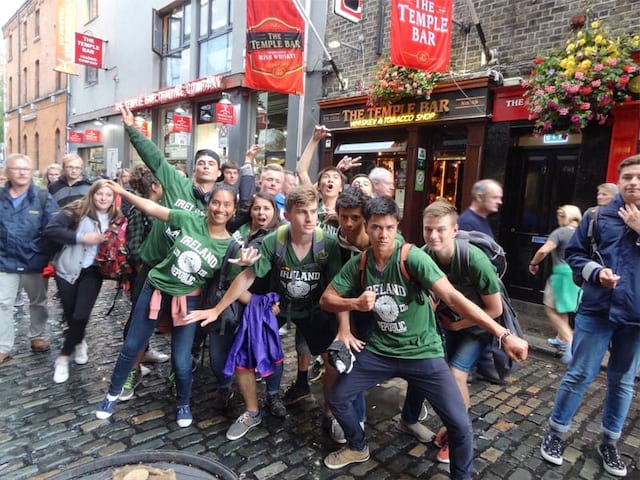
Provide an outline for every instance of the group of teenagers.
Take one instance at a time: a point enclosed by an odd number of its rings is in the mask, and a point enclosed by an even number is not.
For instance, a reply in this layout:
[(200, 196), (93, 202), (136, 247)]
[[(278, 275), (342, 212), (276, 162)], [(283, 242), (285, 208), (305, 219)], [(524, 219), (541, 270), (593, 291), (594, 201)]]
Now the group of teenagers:
[[(235, 186), (216, 182), (220, 172), (217, 155), (211, 151), (196, 152), (193, 181), (173, 169), (157, 147), (135, 129), (131, 112), (125, 106), (122, 110), (127, 135), (149, 170), (133, 172), (132, 184), (139, 186), (137, 195), (115, 181), (97, 180), (83, 201), (87, 208), (75, 230), (75, 244), (65, 244), (60, 257), (68, 250), (82, 250), (79, 280), (73, 283), (79, 300), (101, 284), (88, 255), (92, 242), (117, 214), (116, 198), (144, 216), (152, 218), (139, 251), (132, 297), (132, 310), (106, 395), (96, 410), (97, 419), (111, 418), (119, 400), (131, 399), (130, 381), (139, 376), (139, 365), (152, 335), (167, 316), (171, 327), (171, 357), (176, 393), (176, 421), (181, 428), (191, 426), (192, 350), (202, 333), (208, 337), (210, 366), (217, 382), (216, 397), (228, 400), (234, 379), (247, 408), (229, 427), (226, 438), (236, 441), (261, 423), (263, 412), (258, 401), (256, 373), (263, 377), (266, 388), (265, 410), (280, 418), (288, 413), (280, 394), (284, 360), (278, 329), (289, 321), (296, 326), (296, 350), (298, 354), (298, 378), (303, 385), (312, 355), (322, 355), (325, 364), (323, 426), (335, 441), (346, 446), (326, 456), (325, 465), (333, 470), (370, 459), (365, 434), (366, 410), (363, 392), (389, 378), (400, 377), (408, 381), (408, 392), (398, 428), (428, 443), (434, 435), (418, 421), (426, 400), (445, 424), (435, 440), (445, 449), (453, 478), (469, 478), (472, 472), (473, 441), (466, 381), (459, 381), (452, 372), (470, 369), (482, 348), (496, 339), (498, 346), (517, 362), (527, 358), (528, 344), (494, 319), (502, 313), (492, 300), (500, 296), (499, 280), (489, 259), (472, 247), (470, 253), (471, 274), (478, 283), (477, 305), (453, 287), (449, 279), (457, 222), (456, 209), (446, 201), (437, 201), (424, 210), (425, 249), (406, 244), (398, 230), (400, 211), (392, 197), (372, 194), (371, 185), (388, 179), (362, 176), (348, 186), (340, 169), (334, 166), (320, 172), (315, 186), (305, 173), (320, 140), (330, 133), (319, 126), (298, 162), (301, 185), (288, 191), (283, 204), (269, 190), (270, 181), (260, 181), (258, 194), (244, 188), (255, 184), (252, 162), (260, 147), (250, 147)], [(457, 318), (450, 320), (452, 337), (446, 340), (450, 363), (445, 358), (445, 349), (432, 302), (434, 298), (448, 305)], [(68, 337), (55, 367), (67, 364), (73, 349), (83, 338), (84, 331)], [(246, 306), (239, 326), (220, 324), (236, 301)], [(480, 346), (469, 350), (465, 336), (456, 334), (467, 326), (484, 330), (472, 335)], [(202, 303), (213, 283), (221, 290), (213, 305)], [(338, 374), (336, 358), (348, 366), (347, 373)], [(223, 286), (218, 279), (223, 267), (230, 280)], [(285, 172), (266, 169), (279, 173), (281, 189)], [(357, 159), (346, 158), (343, 163), (355, 165)], [(57, 258), (56, 269), (65, 267)], [(70, 214), (63, 208), (59, 216)]]
[[(56, 279), (68, 326), (62, 351), (55, 364), (54, 381), (63, 383), (69, 376), (69, 360), (83, 343), (87, 322), (103, 281), (94, 259), (106, 231), (123, 215), (118, 205), (127, 204), (130, 231), (137, 232), (138, 251), (132, 256), (132, 309), (107, 393), (95, 412), (99, 420), (113, 416), (118, 400), (129, 400), (140, 377), (140, 364), (153, 334), (168, 318), (171, 334), (171, 357), (176, 396), (176, 421), (181, 428), (191, 426), (192, 351), (208, 336), (210, 365), (216, 381), (218, 400), (229, 401), (234, 380), (243, 398), (246, 410), (229, 427), (226, 438), (236, 441), (263, 421), (256, 385), (257, 373), (266, 380), (265, 410), (280, 418), (288, 413), (280, 394), (284, 360), (278, 329), (289, 322), (296, 325), (297, 379), (293, 386), (308, 394), (307, 373), (312, 355), (322, 355), (326, 370), (323, 380), (323, 427), (341, 447), (323, 460), (328, 469), (337, 469), (369, 459), (364, 392), (389, 378), (401, 377), (409, 384), (398, 428), (424, 442), (434, 441), (440, 449), (437, 459), (450, 464), (451, 478), (466, 479), (473, 475), (473, 433), (468, 413), (470, 402), (466, 378), (488, 346), (493, 344), (515, 361), (527, 359), (528, 343), (500, 323), (502, 286), (490, 258), (472, 244), (468, 248), (468, 268), (461, 272), (456, 241), (459, 214), (447, 200), (435, 200), (422, 212), (424, 247), (407, 244), (399, 231), (400, 209), (391, 196), (394, 184), (389, 172), (374, 169), (369, 176), (356, 175), (348, 186), (342, 170), (357, 166), (357, 159), (344, 158), (338, 166), (321, 170), (314, 185), (307, 174), (319, 141), (331, 133), (318, 126), (297, 164), (300, 184), (281, 194), (287, 177), (281, 168), (266, 168), (256, 182), (252, 166), (260, 146), (250, 147), (234, 185), (218, 181), (221, 159), (212, 150), (200, 150), (195, 155), (193, 181), (168, 164), (161, 151), (134, 127), (133, 115), (125, 105), (121, 112), (129, 139), (148, 168), (134, 171), (130, 183), (136, 186), (136, 194), (114, 180), (96, 180), (82, 199), (62, 208), (45, 229), (45, 236), (64, 246), (55, 257)], [(426, 400), (445, 425), (435, 437), (420, 421)], [(493, 181), (471, 192), (479, 200), (500, 205), (490, 198)], [(225, 321), (238, 301), (245, 307), (239, 325)], [(229, 281), (219, 281), (222, 270)], [(215, 301), (209, 304), (213, 284)]]

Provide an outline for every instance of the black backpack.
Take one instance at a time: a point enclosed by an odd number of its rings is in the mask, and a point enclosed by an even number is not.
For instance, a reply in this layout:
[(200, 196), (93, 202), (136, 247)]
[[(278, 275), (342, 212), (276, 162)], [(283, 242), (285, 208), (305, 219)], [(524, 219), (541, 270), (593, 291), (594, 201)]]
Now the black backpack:
[[(599, 238), (598, 225), (598, 212), (599, 206), (594, 206), (596, 207), (589, 208), (587, 212), (588, 220), (587, 237), (588, 243), (589, 241), (588, 254), (589, 258), (596, 260), (604, 266), (604, 262), (598, 250), (598, 242)], [(573, 280), (576, 285), (582, 286), (584, 282), (584, 278), (582, 277), (581, 272), (573, 270)]]
[[(232, 240), (227, 249), (220, 268), (211, 279), (209, 279), (205, 285), (201, 299), (201, 305), (203, 309), (208, 309), (216, 306), (226, 292), (230, 284), (229, 275), (230, 265), (228, 261), (231, 258), (235, 258), (241, 246), (237, 241)], [(240, 302), (236, 300), (220, 314), (217, 320), (205, 328), (210, 331), (219, 331), (221, 335), (224, 335), (228, 329), (234, 334), (241, 323), (244, 307)]]

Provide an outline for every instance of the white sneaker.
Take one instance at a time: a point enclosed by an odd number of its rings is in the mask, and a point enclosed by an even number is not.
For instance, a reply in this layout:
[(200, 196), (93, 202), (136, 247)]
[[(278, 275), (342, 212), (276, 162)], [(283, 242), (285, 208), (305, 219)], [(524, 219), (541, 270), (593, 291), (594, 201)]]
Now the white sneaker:
[(150, 368), (147, 367), (141, 364), (140, 367), (141, 377), (144, 377), (150, 374), (151, 372)]
[(74, 362), (79, 365), (85, 365), (88, 361), (88, 346), (85, 340), (83, 340), (75, 346)]
[(286, 324), (279, 328), (279, 335), (286, 335), (288, 333), (288, 329), (286, 325)]
[(54, 368), (54, 374), (53, 379), (54, 383), (63, 383), (67, 381), (69, 377), (69, 372), (68, 361), (56, 360)]
[(141, 363), (164, 363), (168, 361), (170, 357), (169, 355), (163, 353), (156, 350), (150, 347), (145, 353), (142, 359)]

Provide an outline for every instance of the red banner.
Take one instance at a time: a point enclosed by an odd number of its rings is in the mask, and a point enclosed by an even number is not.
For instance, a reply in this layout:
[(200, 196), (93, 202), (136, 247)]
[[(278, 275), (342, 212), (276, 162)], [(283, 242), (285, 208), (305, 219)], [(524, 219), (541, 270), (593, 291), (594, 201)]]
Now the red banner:
[(56, 14), (55, 21), (56, 26), (55, 49), (55, 53), (56, 57), (54, 70), (64, 73), (75, 75), (74, 54), (73, 34), (75, 30), (76, 18), (76, 9), (75, 0), (56, 0), (55, 5), (55, 10)]
[(69, 133), (69, 137), (68, 139), (69, 143), (84, 143), (84, 137), (83, 132), (76, 131), (70, 130)]
[(95, 68), (102, 68), (103, 40), (76, 32), (75, 35), (75, 63)]
[(233, 104), (218, 102), (216, 105), (215, 114), (216, 122), (219, 123), (235, 125), (236, 119), (235, 109)]
[(246, 72), (245, 77), (247, 86), (257, 90), (277, 92), (287, 94), (302, 94), (304, 70), (303, 66), (304, 22), (292, 0), (247, 0)]
[(390, 58), (392, 63), (401, 66), (433, 72), (444, 72), (448, 71), (450, 57), (452, 5), (452, 0), (391, 0), (391, 45)]
[(88, 143), (99, 143), (100, 141), (101, 134), (100, 130), (94, 129), (85, 129), (84, 134), (85, 141)]

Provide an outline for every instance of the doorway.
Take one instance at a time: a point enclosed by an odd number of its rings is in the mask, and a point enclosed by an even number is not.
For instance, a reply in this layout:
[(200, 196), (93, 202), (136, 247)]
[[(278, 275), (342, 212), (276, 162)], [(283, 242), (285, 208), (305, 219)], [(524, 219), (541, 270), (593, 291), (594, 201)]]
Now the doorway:
[(560, 205), (573, 203), (580, 148), (578, 144), (564, 147), (519, 148), (515, 150), (506, 175), (504, 203), (504, 219), (500, 239), (507, 253), (508, 269), (505, 282), (511, 295), (516, 298), (527, 301), (541, 303), (544, 284), (551, 270), (551, 262), (545, 262), (537, 276), (529, 275), (528, 265), (534, 253), (546, 240), (549, 233), (557, 227), (556, 214), (557, 209)]

